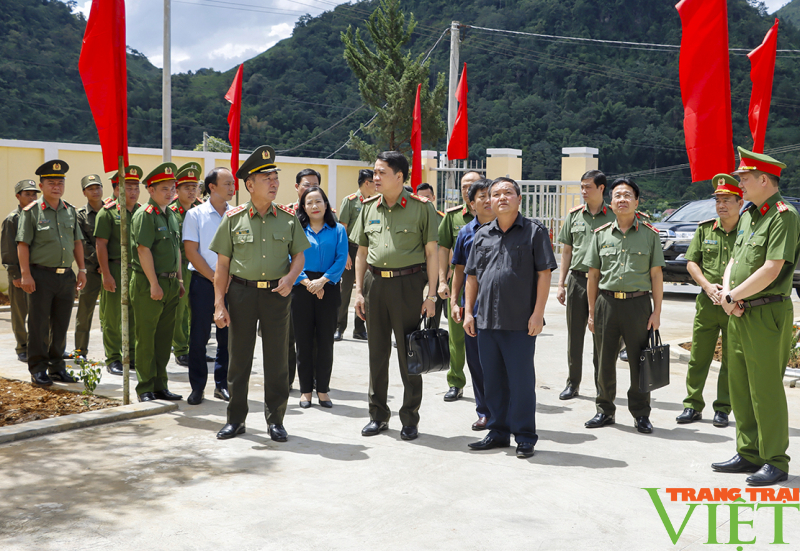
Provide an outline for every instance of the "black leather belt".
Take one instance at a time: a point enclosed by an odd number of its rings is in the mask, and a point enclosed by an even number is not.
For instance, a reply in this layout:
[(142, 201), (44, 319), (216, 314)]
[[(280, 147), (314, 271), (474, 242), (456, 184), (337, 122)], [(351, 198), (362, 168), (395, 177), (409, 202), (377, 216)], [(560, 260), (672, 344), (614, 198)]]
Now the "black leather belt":
[(419, 272), (422, 270), (422, 266), (420, 265), (394, 270), (385, 270), (379, 269), (371, 265), (367, 265), (368, 269), (374, 274), (380, 277), (385, 278), (389, 278), (402, 276), (414, 274)]
[(68, 272), (72, 272), (71, 268), (59, 268), (44, 266), (36, 264), (31, 264), (31, 268), (32, 267), (40, 269), (62, 275)]
[[(109, 262), (121, 265), (121, 259), (109, 259)], [(128, 268), (128, 269), (132, 269), (133, 265), (130, 263), (127, 264)]]
[(605, 290), (600, 290), (600, 292), (606, 295), (611, 296), (617, 299), (628, 299), (642, 296), (651, 294), (649, 291), (627, 292), (617, 292)]
[(268, 289), (273, 288), (278, 286), (280, 280), (257, 281), (249, 280), (233, 275), (231, 277), (233, 281), (245, 286), (257, 288), (262, 289)]
[(178, 277), (178, 272), (163, 272), (165, 273), (160, 273), (156, 274), (158, 279), (159, 278), (174, 279)]
[(586, 272), (575, 270), (570, 270), (570, 273), (575, 276), (578, 277), (584, 278), (588, 278), (588, 273)]
[(790, 300), (790, 296), (778, 295), (773, 295), (750, 301), (741, 301), (740, 303), (746, 308), (750, 308), (759, 306), (775, 302)]

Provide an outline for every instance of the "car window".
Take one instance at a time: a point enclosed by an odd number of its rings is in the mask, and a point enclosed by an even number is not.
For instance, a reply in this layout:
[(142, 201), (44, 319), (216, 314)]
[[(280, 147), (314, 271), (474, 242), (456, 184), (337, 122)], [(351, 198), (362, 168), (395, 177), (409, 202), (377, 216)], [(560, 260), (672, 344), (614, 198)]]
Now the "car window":
[(671, 223), (684, 222), (700, 222), (711, 218), (716, 217), (716, 208), (714, 200), (704, 200), (690, 203), (682, 207), (670, 216), (666, 221)]

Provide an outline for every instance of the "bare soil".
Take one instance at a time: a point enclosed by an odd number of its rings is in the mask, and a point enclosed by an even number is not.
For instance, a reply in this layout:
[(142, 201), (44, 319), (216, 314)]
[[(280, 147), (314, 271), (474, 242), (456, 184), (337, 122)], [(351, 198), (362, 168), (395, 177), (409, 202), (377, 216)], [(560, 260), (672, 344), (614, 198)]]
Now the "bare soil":
[(121, 405), (120, 401), (92, 395), (83, 395), (65, 390), (40, 388), (27, 383), (0, 378), (0, 426), (12, 425), (30, 421), (108, 408)]

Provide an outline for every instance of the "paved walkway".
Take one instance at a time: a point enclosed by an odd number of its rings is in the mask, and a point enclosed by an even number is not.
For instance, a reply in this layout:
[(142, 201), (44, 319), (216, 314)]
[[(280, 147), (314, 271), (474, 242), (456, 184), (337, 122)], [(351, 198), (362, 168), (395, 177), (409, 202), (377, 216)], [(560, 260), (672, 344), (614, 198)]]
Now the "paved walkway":
[[(465, 445), (485, 435), (469, 430), (475, 418), (472, 387), (458, 403), (444, 403), (445, 374), (425, 375), (425, 395), (421, 409), (420, 438), (412, 442), (400, 441), (397, 414), (403, 392), (394, 357), (389, 402), (394, 414), (388, 432), (368, 439), (359, 435), (367, 419), (367, 343), (347, 339), (336, 346), (331, 395), (335, 408), (300, 410), (297, 391), (293, 390), (285, 423), (291, 439), (285, 444), (272, 443), (267, 434), (260, 397), (263, 353), (257, 349), (246, 435), (229, 441), (216, 441), (215, 434), (225, 421), (225, 404), (211, 397), (213, 377), (204, 404), (193, 407), (181, 402), (178, 411), (154, 417), (46, 436), (0, 446), (0, 550), (145, 549), (239, 550), (292, 549), (513, 549), (574, 550), (729, 549), (729, 507), (718, 507), (718, 545), (704, 545), (709, 539), (706, 507), (698, 507), (674, 546), (644, 488), (663, 488), (744, 487), (744, 476), (712, 473), (709, 463), (730, 458), (735, 452), (735, 428), (713, 428), (708, 409), (702, 422), (678, 427), (673, 419), (682, 409), (686, 365), (672, 363), (672, 385), (653, 394), (653, 435), (638, 435), (626, 408), (627, 369), (620, 363), (617, 425), (590, 431), (582, 426), (595, 412), (591, 388), (585, 384), (578, 400), (558, 401), (566, 376), (564, 312), (552, 292), (546, 313), (547, 327), (537, 341), (537, 420), (540, 439), (533, 459), (517, 460), (512, 449), (470, 453)], [(662, 323), (664, 341), (689, 340), (694, 306), (691, 289), (683, 287), (667, 296)], [(741, 540), (758, 539), (744, 549), (768, 549), (773, 539), (773, 511), (743, 511), (742, 520), (755, 518), (754, 528), (740, 526)], [(15, 359), (7, 312), (0, 315), (0, 375), (27, 380), (27, 369)], [(783, 536), (789, 550), (800, 548), (800, 511), (786, 510)], [(798, 449), (800, 389), (788, 389), (792, 450)], [(172, 362), (169, 367), (171, 390), (188, 395), (187, 371)], [(120, 378), (105, 374), (97, 393), (120, 397)], [(689, 508), (680, 503), (665, 503), (677, 531)], [(101, 353), (101, 334), (92, 332), (90, 356)], [(784, 486), (797, 488), (799, 479), (792, 476)]]

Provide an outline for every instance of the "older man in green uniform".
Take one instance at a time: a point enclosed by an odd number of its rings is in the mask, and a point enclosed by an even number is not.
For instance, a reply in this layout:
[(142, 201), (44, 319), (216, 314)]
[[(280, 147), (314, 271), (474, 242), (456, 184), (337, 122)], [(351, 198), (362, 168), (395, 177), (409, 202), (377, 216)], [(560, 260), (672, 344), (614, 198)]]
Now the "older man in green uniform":
[(685, 255), (688, 271), (702, 291), (697, 298), (692, 340), (691, 355), (686, 375), (687, 396), (684, 400), (684, 411), (675, 419), (680, 425), (700, 420), (705, 403), (702, 394), (716, 347), (718, 336), (722, 333), (722, 360), (717, 383), (717, 392), (713, 407), (715, 414), (712, 423), (719, 428), (728, 426), (728, 416), (731, 410), (728, 377), (728, 315), (720, 305), (723, 275), (731, 256), (736, 238), (742, 199), (742, 191), (737, 181), (728, 174), (717, 174), (712, 181), (716, 186), (715, 194), (717, 217), (699, 223), (698, 227)]
[(245, 432), (245, 423), (248, 412), (248, 388), (256, 339), (257, 327), (261, 327), (264, 376), (264, 411), (271, 440), (285, 442), (288, 436), (283, 424), (290, 388), (287, 360), (288, 356), (291, 290), (304, 265), (304, 250), (310, 246), (302, 227), (291, 209), (275, 203), (279, 182), (274, 149), (268, 146), (259, 146), (237, 171), (237, 178), (242, 179), (251, 197), (250, 201), (226, 213), (209, 248), (219, 255), (214, 279), (215, 297), (215, 322), (218, 327), (229, 327), (229, 355), (228, 386), (230, 397), (227, 412), (227, 422), (217, 435), (217, 439), (229, 439)]
[(102, 181), (99, 175), (92, 174), (82, 177), (81, 184), (83, 193), (87, 200), (87, 204), (77, 209), (78, 222), (84, 237), (83, 247), (87, 281), (86, 285), (80, 292), (75, 325), (75, 346), (73, 357), (86, 359), (93, 316), (99, 293), (102, 287), (102, 278), (100, 273), (95, 244), (94, 230), (96, 218), (104, 203), (102, 197), (103, 190)]
[(781, 171), (787, 166), (767, 155), (751, 152), (739, 147), (740, 164), (737, 170), (744, 198), (752, 203), (741, 216), (733, 254), (725, 273), (721, 301), (723, 309), (730, 314), (728, 352), (730, 393), (732, 409), (736, 419), (737, 454), (727, 462), (711, 464), (713, 469), (720, 472), (754, 472), (745, 482), (755, 486), (771, 485), (787, 480), (790, 457), (786, 453), (789, 442), (788, 411), (783, 381), (783, 377), (789, 358), (793, 329), (793, 308), (790, 298), (793, 274), (800, 252), (800, 219), (796, 210), (782, 199), (779, 189)]
[[(369, 356), (370, 372), (369, 405), (370, 422), (362, 429), (362, 436), (374, 436), (387, 429), (391, 412), (388, 406), (389, 361), (392, 349), (391, 336), (395, 335), (401, 376), (405, 390), (400, 415), (402, 424), (401, 437), (404, 441), (418, 438), (419, 410), (422, 398), (422, 377), (408, 375), (405, 336), (418, 327), (421, 314), (431, 318), (435, 312), (436, 295), (423, 296), (426, 283), (431, 292), (437, 288), (438, 273), (437, 258), (437, 211), (430, 202), (404, 189), (403, 184), (409, 176), (408, 160), (398, 151), (388, 151), (378, 155), (374, 168), (374, 181), (379, 194), (365, 201), (352, 235), (359, 248), (356, 259), (356, 314), (365, 319), (369, 336)], [(366, 270), (372, 271), (372, 279), (364, 286)], [(365, 294), (369, 297), (365, 305)]]
[(12, 330), (15, 336), (17, 357), (20, 362), (27, 363), (27, 348), (28, 336), (26, 326), (28, 311), (27, 294), (21, 289), (21, 277), (16, 238), (20, 214), (25, 207), (37, 199), (38, 190), (34, 180), (22, 180), (15, 185), (15, 194), (19, 204), (3, 221), (0, 237), (0, 254), (8, 276), (8, 293), (10, 304)]
[[(110, 374), (123, 375), (122, 355), (121, 298), (121, 205), (114, 199), (105, 203), (96, 219), (94, 231), (98, 262), (102, 276), (102, 289), (100, 295), (100, 316), (102, 321), (104, 350), (106, 359), (106, 369)], [(140, 167), (132, 165), (124, 168), (124, 189), (128, 216), (127, 233), (129, 248), (127, 274), (130, 294), (130, 283), (133, 272), (132, 267), (133, 246), (130, 235), (132, 215), (139, 208), (140, 182), (143, 172)], [(128, 308), (129, 334), (129, 348), (131, 365), (135, 367), (135, 320), (132, 307), (129, 301)], [(118, 193), (120, 175), (116, 172), (111, 179), (113, 189)]]
[[(177, 172), (176, 179), (177, 197), (169, 206), (178, 220), (181, 232), (186, 213), (192, 208), (203, 203), (197, 199), (198, 183), (203, 168), (196, 162), (190, 162), (180, 167)], [(177, 364), (185, 367), (189, 366), (189, 344), (190, 316), (189, 295), (187, 291), (180, 299), (177, 313), (172, 345)], [(182, 272), (184, 280), (184, 286), (188, 291), (191, 281), (191, 274), (185, 254), (184, 244), (181, 237), (180, 248), (182, 262)]]
[[(566, 388), (559, 394), (559, 399), (568, 400), (578, 395), (582, 374), (584, 340), (589, 311), (587, 292), (587, 282), (589, 267), (585, 262), (595, 229), (614, 220), (615, 216), (610, 206), (605, 203), (603, 198), (607, 183), (607, 177), (599, 170), (592, 170), (585, 173), (581, 179), (581, 194), (584, 204), (571, 209), (558, 235), (558, 239), (563, 245), (557, 294), (558, 303), (566, 306), (566, 313), (568, 336), (567, 351), (569, 371)], [(594, 379), (596, 384), (599, 357), (595, 350), (593, 354)]]
[(136, 321), (135, 336), (136, 369), (138, 380), (136, 391), (140, 401), (148, 401), (156, 399), (179, 400), (183, 397), (169, 391), (166, 367), (168, 363), (178, 303), (185, 291), (181, 275), (180, 228), (172, 210), (168, 206), (174, 194), (176, 166), (168, 162), (160, 165), (148, 174), (144, 181), (150, 196), (147, 206), (137, 210), (132, 219), (131, 240), (133, 251), (132, 263), (133, 271), (130, 288), (131, 303)]
[[(450, 309), (450, 288), (453, 270), (451, 265), (452, 253), (460, 229), (474, 219), (474, 212), (470, 211), (468, 196), (469, 189), (472, 184), (483, 177), (476, 171), (468, 171), (461, 177), (461, 189), (463, 204), (447, 210), (439, 225), (437, 234), (438, 240), (438, 264), (439, 278), (438, 295), (442, 300), (447, 299), (446, 308), (449, 315)], [(450, 352), (450, 368), (447, 374), (448, 390), (444, 396), (444, 400), (450, 402), (455, 401), (463, 396), (463, 389), (466, 384), (466, 378), (464, 373), (465, 353), (464, 331), (461, 323), (454, 320), (452, 316), (448, 315), (449, 344)]]
[(634, 425), (640, 433), (651, 433), (653, 429), (650, 419), (650, 393), (639, 391), (639, 359), (641, 350), (646, 347), (649, 329), (659, 329), (663, 295), (663, 278), (662, 269), (665, 264), (658, 229), (641, 220), (636, 211), (639, 203), (639, 188), (631, 178), (619, 178), (611, 184), (610, 189), (615, 220), (597, 228), (585, 259), (589, 272), (587, 288), (589, 312), (588, 327), (594, 334), (596, 351), (599, 355), (596, 399), (597, 415), (584, 424), (588, 428), (597, 428), (615, 423), (616, 363), (622, 337), (627, 345), (630, 370), (630, 386), (627, 394), (629, 410), (636, 421)]
[[(66, 162), (52, 159), (35, 170), (40, 179), (42, 198), (27, 205), (22, 212), (16, 237), (21, 277), (21, 287), (28, 295), (28, 367), (34, 384), (43, 386), (52, 385), (53, 379), (71, 383), (78, 381), (66, 371), (63, 355), (66, 347), (66, 339), (76, 288), (79, 292), (86, 284), (82, 241), (83, 237), (74, 207), (61, 200), (65, 187), (65, 175), (69, 168)], [(79, 268), (77, 280), (71, 266), (74, 258)]]

